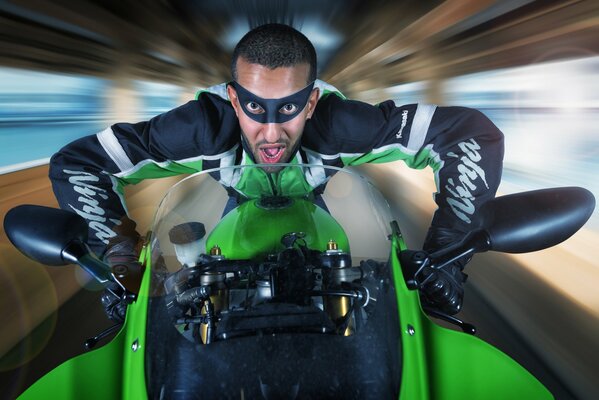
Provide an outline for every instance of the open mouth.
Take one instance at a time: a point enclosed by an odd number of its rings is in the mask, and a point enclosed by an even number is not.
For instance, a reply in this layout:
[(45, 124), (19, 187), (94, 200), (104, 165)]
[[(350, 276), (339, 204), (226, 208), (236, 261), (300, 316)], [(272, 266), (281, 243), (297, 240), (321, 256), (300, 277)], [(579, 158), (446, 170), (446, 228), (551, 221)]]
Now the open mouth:
[(285, 146), (274, 146), (270, 147), (262, 147), (259, 149), (261, 156), (263, 163), (278, 163), (281, 158), (285, 150)]

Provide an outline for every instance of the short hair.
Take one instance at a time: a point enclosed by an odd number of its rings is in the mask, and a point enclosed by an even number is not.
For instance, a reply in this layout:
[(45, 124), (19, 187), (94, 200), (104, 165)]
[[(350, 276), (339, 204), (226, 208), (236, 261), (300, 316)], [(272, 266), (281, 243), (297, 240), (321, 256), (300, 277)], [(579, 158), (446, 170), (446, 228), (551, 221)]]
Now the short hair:
[(232, 79), (237, 80), (237, 61), (240, 56), (250, 63), (257, 64), (273, 69), (280, 67), (291, 67), (306, 62), (310, 67), (308, 84), (316, 80), (316, 52), (313, 45), (307, 37), (297, 30), (288, 25), (272, 23), (259, 26), (249, 31), (238, 43), (233, 52), (231, 64)]

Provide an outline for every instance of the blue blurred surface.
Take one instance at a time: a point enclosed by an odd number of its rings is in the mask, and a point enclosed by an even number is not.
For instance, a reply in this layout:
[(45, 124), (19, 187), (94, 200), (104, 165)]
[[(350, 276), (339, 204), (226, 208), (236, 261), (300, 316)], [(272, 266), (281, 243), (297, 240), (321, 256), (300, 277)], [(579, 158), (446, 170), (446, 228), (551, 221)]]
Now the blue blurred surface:
[[(111, 81), (90, 77), (65, 75), (4, 68), (0, 68), (0, 168), (48, 158), (63, 146), (80, 137), (96, 133), (108, 126), (111, 113), (108, 94), (112, 85)], [(141, 110), (133, 122), (146, 119), (179, 105), (180, 88), (170, 85), (136, 81), (134, 87), (140, 99)]]

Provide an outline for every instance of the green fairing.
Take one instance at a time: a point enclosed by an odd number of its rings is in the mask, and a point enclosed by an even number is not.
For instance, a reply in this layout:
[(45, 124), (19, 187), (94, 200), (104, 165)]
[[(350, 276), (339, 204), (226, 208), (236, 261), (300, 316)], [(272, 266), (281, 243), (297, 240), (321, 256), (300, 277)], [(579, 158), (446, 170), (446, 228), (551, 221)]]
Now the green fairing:
[[(150, 296), (151, 260), (151, 246), (147, 245), (142, 251), (140, 255), (140, 263), (145, 266), (145, 270), (137, 299), (134, 303), (128, 306), (125, 324), (126, 336), (124, 346), (123, 361), (123, 382), (125, 382), (121, 389), (122, 394), (121, 398), (125, 400), (129, 399), (133, 400), (147, 398), (147, 393), (145, 377), (146, 328), (147, 324), (148, 300)], [(134, 343), (136, 343), (137, 351), (134, 351)]]
[[(149, 247), (143, 250), (139, 259), (146, 268), (137, 300), (128, 307), (125, 323), (115, 338), (105, 345), (97, 349), (73, 358), (60, 365), (35, 383), (18, 398), (25, 400), (54, 398), (64, 400), (95, 399), (143, 399), (147, 397), (144, 368), (145, 339), (148, 297), (150, 280), (150, 251)], [(138, 350), (134, 352), (131, 345), (138, 339)]]
[(110, 343), (98, 349), (71, 359), (62, 364), (47, 374), (24, 392), (19, 398), (24, 400), (35, 399), (46, 399), (51, 398), (64, 400), (93, 399), (115, 399), (121, 397), (122, 375), (122, 360), (124, 340), (126, 333), (122, 330)]
[(403, 358), (400, 399), (510, 399), (514, 398), (531, 399), (553, 399), (552, 395), (539, 381), (520, 365), (494, 347), (474, 336), (441, 327), (432, 322), (422, 311), (417, 291), (407, 289), (398, 256), (406, 247), (401, 236), (394, 235), (392, 247), (391, 263), (398, 301), (398, 309), (401, 328)]
[(221, 248), (222, 254), (231, 259), (249, 259), (277, 252), (284, 248), (281, 242), (282, 235), (292, 232), (302, 232), (306, 234), (305, 239), (308, 248), (324, 251), (327, 243), (331, 239), (335, 240), (341, 250), (349, 252), (349, 242), (341, 226), (325, 211), (308, 200), (300, 199), (293, 199), (291, 204), (287, 208), (268, 210), (261, 208), (257, 205), (258, 200), (252, 200), (245, 202), (225, 216), (209, 236), (207, 240), (207, 251), (217, 244)]

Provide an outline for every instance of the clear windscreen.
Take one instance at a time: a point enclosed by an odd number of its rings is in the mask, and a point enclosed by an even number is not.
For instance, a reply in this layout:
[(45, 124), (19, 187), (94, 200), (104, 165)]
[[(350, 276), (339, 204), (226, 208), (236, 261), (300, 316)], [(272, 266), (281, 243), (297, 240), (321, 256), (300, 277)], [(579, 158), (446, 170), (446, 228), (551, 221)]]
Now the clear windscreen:
[[(188, 223), (202, 223), (206, 233), (203, 240), (199, 241), (195, 250), (198, 256), (211, 250), (206, 248), (206, 240), (221, 221), (227, 204), (235, 206), (247, 200), (273, 196), (273, 189), (269, 180), (258, 165), (229, 167), (202, 172), (189, 177), (171, 188), (160, 203), (151, 228), (152, 236), (153, 261), (162, 257), (169, 271), (174, 272), (182, 267), (181, 261), (177, 260), (176, 248), (171, 239), (173, 227)], [(365, 178), (351, 170), (320, 166), (280, 164), (289, 178), (304, 178), (309, 173), (313, 175), (318, 171), (320, 176), (326, 176), (322, 185), (315, 190), (308, 182), (290, 185), (285, 182), (285, 176), (273, 179), (274, 189), (277, 195), (296, 199), (304, 199), (324, 209), (342, 228), (348, 239), (351, 256), (356, 260), (367, 259), (387, 260), (390, 247), (388, 236), (391, 232), (389, 223), (392, 219), (387, 202), (376, 188)], [(233, 176), (238, 182), (243, 174), (259, 176), (263, 184), (250, 187), (246, 193), (240, 193), (222, 184), (230, 184)], [(255, 222), (268, 231), (267, 223), (279, 225), (288, 222), (283, 219), (263, 219)], [(315, 249), (325, 250), (329, 237), (322, 243), (312, 243)], [(291, 224), (288, 231), (305, 230), (303, 226)], [(231, 196), (241, 199), (236, 202)]]

